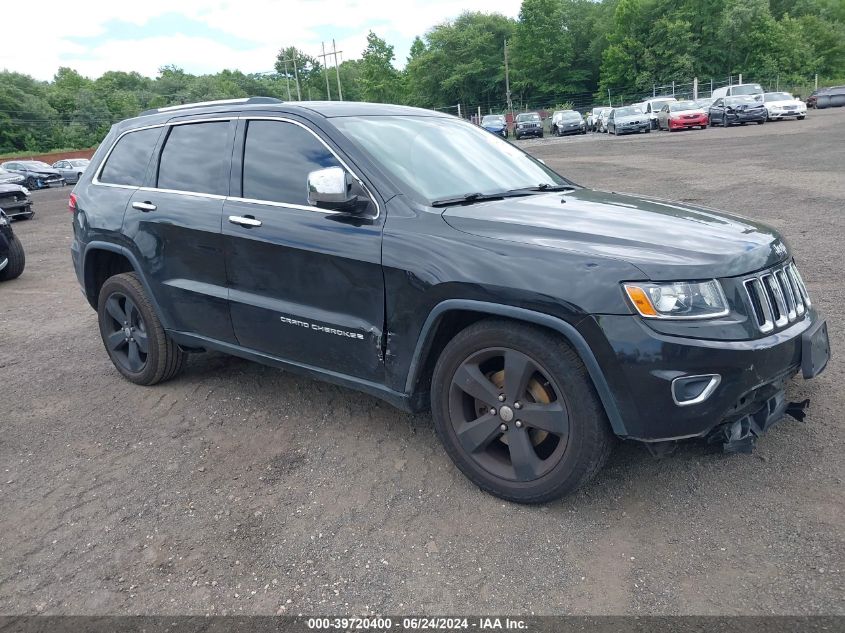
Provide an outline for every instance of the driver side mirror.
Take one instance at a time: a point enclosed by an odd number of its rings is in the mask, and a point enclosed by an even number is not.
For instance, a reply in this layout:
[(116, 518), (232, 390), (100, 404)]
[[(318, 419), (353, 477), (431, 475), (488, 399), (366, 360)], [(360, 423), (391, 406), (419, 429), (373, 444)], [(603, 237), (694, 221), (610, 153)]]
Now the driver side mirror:
[(369, 200), (360, 184), (345, 170), (340, 167), (331, 167), (309, 172), (307, 179), (308, 203), (314, 206), (325, 209), (355, 213), (365, 211), (369, 204)]

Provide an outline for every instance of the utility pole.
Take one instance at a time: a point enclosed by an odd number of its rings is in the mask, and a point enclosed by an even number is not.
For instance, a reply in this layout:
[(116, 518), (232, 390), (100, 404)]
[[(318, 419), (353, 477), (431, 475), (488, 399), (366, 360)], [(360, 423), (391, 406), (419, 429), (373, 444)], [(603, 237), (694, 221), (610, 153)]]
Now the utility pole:
[(288, 100), (292, 102), (292, 98), (290, 88), (290, 83), (289, 79), (288, 72), (287, 60), (284, 60), (285, 75), (287, 91)]
[(698, 92), (699, 82), (697, 77), (694, 77), (693, 84), (693, 100), (698, 100)]
[[(298, 75), (298, 71), (295, 52), (294, 51), (294, 55), (289, 59), (285, 59), (281, 61), (285, 64), (286, 81), (290, 81), (287, 77), (287, 63), (292, 62), (294, 70), (297, 96), (297, 100), (301, 100), (301, 92), (299, 79)], [(290, 94), (289, 83), (288, 85), (288, 95), (290, 99)]]
[(512, 103), (511, 94), (509, 84), (509, 74), (508, 51), (508, 43), (506, 38), (504, 41), (504, 59), (505, 69), (506, 91), (506, 100), (508, 112), (512, 113), (513, 108)]
[(332, 44), (332, 48), (334, 56), (335, 65), (339, 100), (343, 101), (340, 76), (339, 73), (339, 68), (338, 61), (337, 57), (338, 53), (342, 53), (342, 51), (337, 51), (336, 48), (335, 40), (333, 37)]
[(327, 100), (331, 100), (330, 88), (328, 75), (327, 62), (327, 56), (325, 50), (325, 43), (321, 41), (322, 49), (322, 55), (320, 56), (323, 60), (323, 68), (326, 81), (327, 95)]

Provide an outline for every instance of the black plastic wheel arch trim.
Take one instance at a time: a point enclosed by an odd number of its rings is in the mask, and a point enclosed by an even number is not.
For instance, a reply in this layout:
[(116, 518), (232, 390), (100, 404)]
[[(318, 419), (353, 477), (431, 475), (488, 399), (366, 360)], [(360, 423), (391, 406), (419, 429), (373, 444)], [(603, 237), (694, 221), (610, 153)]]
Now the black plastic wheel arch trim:
[(408, 394), (412, 394), (421, 370), (421, 364), (433, 341), (439, 319), (447, 312), (456, 310), (476, 312), (491, 316), (500, 316), (547, 327), (560, 333), (574, 348), (585, 365), (603, 405), (614, 433), (620, 436), (628, 435), (615, 398), (597, 361), (587, 342), (574, 326), (559, 318), (547, 314), (513, 306), (484, 302), (475, 300), (449, 299), (438, 304), (432, 309), (423, 326), (411, 362), (406, 381), (405, 390)]

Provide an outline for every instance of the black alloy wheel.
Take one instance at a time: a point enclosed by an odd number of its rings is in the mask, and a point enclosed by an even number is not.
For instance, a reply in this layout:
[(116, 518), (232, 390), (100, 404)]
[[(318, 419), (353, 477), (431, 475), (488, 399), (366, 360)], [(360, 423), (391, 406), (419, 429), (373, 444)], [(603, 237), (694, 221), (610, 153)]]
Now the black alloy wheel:
[(114, 292), (108, 297), (105, 306), (109, 318), (104, 325), (105, 330), (104, 339), (113, 361), (126, 371), (132, 373), (141, 373), (146, 365), (149, 351), (149, 343), (146, 324), (138, 308), (131, 298), (120, 292)]
[(546, 330), (516, 323), (487, 320), (472, 325), (452, 339), (439, 358), (432, 381), (432, 409), (437, 432), (449, 455), (467, 477), (483, 489), (508, 500), (524, 503), (538, 503), (557, 498), (574, 490), (594, 475), (604, 463), (612, 445), (612, 436), (606, 416), (579, 356), (558, 336)]
[(37, 188), (37, 181), (31, 176), (30, 176), (26, 178), (24, 185), (27, 189), (32, 190), (38, 189)]
[(115, 367), (125, 378), (137, 384), (149, 386), (171, 379), (182, 369), (185, 353), (166, 332), (138, 276), (134, 273), (122, 273), (109, 278), (100, 289), (98, 304), (98, 316), (100, 333), (109, 356)]

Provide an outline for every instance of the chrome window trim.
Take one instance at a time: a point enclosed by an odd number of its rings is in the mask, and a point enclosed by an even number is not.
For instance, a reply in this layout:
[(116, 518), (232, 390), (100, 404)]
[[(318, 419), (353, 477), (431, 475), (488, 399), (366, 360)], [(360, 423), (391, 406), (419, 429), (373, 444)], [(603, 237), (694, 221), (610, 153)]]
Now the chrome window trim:
[(239, 120), (258, 120), (277, 121), (294, 124), (304, 129), (314, 136), (334, 157), (346, 171), (350, 173), (366, 192), (376, 209), (376, 214), (367, 218), (375, 221), (380, 215), (380, 206), (372, 192), (353, 169), (313, 130), (299, 121), (286, 117), (254, 115), (206, 118), (171, 121), (134, 128), (126, 130), (119, 135), (112, 144), (100, 164), (92, 180), (92, 185), (142, 191), (178, 194), (215, 199), (230, 200), (234, 202), (238, 202), (315, 212), (328, 215), (344, 213), (343, 211), (324, 209), (319, 207), (274, 201), (206, 193), (141, 186), (107, 183), (100, 181), (100, 176), (111, 154), (118, 143), (125, 135), (143, 130), (207, 122), (217, 122)]
[[(304, 129), (314, 136), (334, 157), (346, 171), (350, 173), (366, 192), (376, 209), (375, 215), (367, 217), (371, 220), (376, 220), (380, 215), (380, 206), (375, 197), (367, 186), (354, 170), (325, 142), (323, 138), (308, 126), (297, 120), (286, 117), (263, 115), (242, 115), (237, 118), (244, 121), (258, 120), (279, 121), (296, 125)], [(330, 214), (343, 213), (342, 211), (329, 210), (309, 205), (299, 205), (292, 203), (284, 203), (272, 201), (265, 201), (248, 198), (231, 198), (249, 203), (263, 204)], [(246, 140), (244, 135), (244, 148)]]

